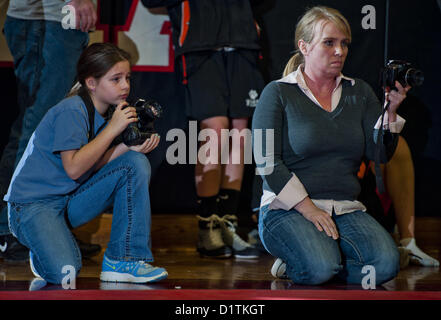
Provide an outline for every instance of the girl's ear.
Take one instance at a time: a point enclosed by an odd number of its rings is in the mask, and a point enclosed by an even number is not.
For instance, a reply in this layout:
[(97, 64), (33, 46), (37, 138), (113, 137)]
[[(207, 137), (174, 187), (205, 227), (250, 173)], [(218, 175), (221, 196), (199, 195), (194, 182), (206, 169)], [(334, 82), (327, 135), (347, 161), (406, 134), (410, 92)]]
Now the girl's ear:
[(85, 83), (87, 87), (90, 90), (88, 91), (94, 92), (96, 88), (97, 84), (97, 80), (93, 77), (89, 77), (85, 79)]

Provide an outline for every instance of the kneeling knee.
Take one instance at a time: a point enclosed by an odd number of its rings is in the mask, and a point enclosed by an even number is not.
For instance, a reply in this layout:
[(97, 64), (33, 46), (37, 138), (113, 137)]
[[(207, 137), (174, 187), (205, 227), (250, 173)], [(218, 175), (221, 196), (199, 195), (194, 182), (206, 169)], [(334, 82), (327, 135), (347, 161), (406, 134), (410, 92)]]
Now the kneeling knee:
[(136, 171), (137, 174), (143, 174), (147, 176), (148, 177), (150, 177), (151, 169), (150, 164), (146, 155), (138, 152), (132, 151), (128, 151), (125, 158), (124, 163), (132, 168), (132, 170)]
[(381, 255), (378, 262), (374, 265), (376, 273), (376, 280), (377, 284), (381, 284), (390, 280), (394, 278), (398, 273), (400, 269), (400, 261), (399, 263), (400, 258), (398, 250), (394, 250)]
[(317, 264), (309, 267), (303, 271), (295, 273), (293, 279), (294, 283), (308, 285), (319, 285), (327, 282), (332, 279), (336, 275), (337, 275), (342, 268), (340, 265), (331, 263), (320, 263), (322, 264)]
[(73, 263), (71, 264), (59, 265), (52, 271), (42, 275), (42, 276), (47, 282), (55, 284), (70, 285), (73, 283), (78, 276), (82, 266), (81, 263)]
[(373, 258), (370, 262), (366, 262), (365, 266), (369, 266), (369, 269), (362, 269), (362, 272), (368, 270), (369, 275), (375, 275), (375, 284), (379, 285), (388, 281), (394, 278), (398, 273), (400, 268), (400, 264), (399, 259), (400, 259), (398, 250), (390, 250), (386, 252), (378, 252), (374, 259)]

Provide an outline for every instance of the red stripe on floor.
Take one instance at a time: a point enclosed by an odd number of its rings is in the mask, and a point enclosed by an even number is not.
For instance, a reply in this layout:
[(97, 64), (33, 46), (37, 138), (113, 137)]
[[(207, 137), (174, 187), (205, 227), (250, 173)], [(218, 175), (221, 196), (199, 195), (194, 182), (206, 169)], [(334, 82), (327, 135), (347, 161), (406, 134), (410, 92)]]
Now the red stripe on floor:
[(63, 290), (41, 291), (28, 292), (24, 291), (0, 291), (0, 300), (441, 300), (441, 291), (387, 291), (365, 290), (252, 290), (186, 290), (178, 289), (176, 290), (144, 290), (140, 291), (132, 290), (113, 290), (109, 291), (97, 290)]

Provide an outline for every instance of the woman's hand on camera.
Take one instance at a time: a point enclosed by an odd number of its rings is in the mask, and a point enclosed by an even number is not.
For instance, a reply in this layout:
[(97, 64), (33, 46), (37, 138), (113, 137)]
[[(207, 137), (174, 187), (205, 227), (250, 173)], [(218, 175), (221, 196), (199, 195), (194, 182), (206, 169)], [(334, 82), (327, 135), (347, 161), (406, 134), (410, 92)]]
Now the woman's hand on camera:
[(331, 237), (335, 240), (339, 238), (339, 234), (338, 233), (337, 228), (331, 216), (327, 212), (316, 207), (313, 203), (311, 199), (307, 197), (296, 205), (295, 208), (298, 211), (308, 220), (313, 223), (318, 230), (322, 232), (323, 230), (330, 237)]
[(115, 137), (124, 131), (130, 123), (138, 121), (136, 110), (134, 107), (124, 107), (129, 104), (125, 101), (118, 104), (107, 127), (110, 127)]
[(132, 146), (129, 147), (130, 150), (146, 154), (147, 153), (148, 153), (155, 149), (158, 145), (160, 141), (160, 136), (157, 134), (153, 134), (150, 138), (146, 139), (144, 143), (140, 145)]
[(395, 86), (398, 90), (390, 90), (390, 88), (386, 88), (386, 101), (390, 102), (388, 109), (389, 116), (393, 116), (390, 118), (390, 122), (394, 122), (396, 117), (396, 113), (398, 108), (402, 102), (406, 97), (407, 93), (411, 88), (408, 84), (405, 88), (397, 81), (395, 81)]

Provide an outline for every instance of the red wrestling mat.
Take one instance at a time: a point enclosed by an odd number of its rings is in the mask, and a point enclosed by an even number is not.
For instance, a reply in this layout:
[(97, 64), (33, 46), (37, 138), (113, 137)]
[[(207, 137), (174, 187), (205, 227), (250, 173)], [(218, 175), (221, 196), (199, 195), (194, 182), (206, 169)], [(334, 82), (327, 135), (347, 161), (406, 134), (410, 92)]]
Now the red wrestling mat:
[(63, 290), (35, 291), (31, 292), (23, 291), (0, 291), (0, 300), (441, 300), (441, 291), (386, 291), (364, 290), (186, 290), (177, 289), (175, 290), (111, 290), (107, 291), (103, 290)]

